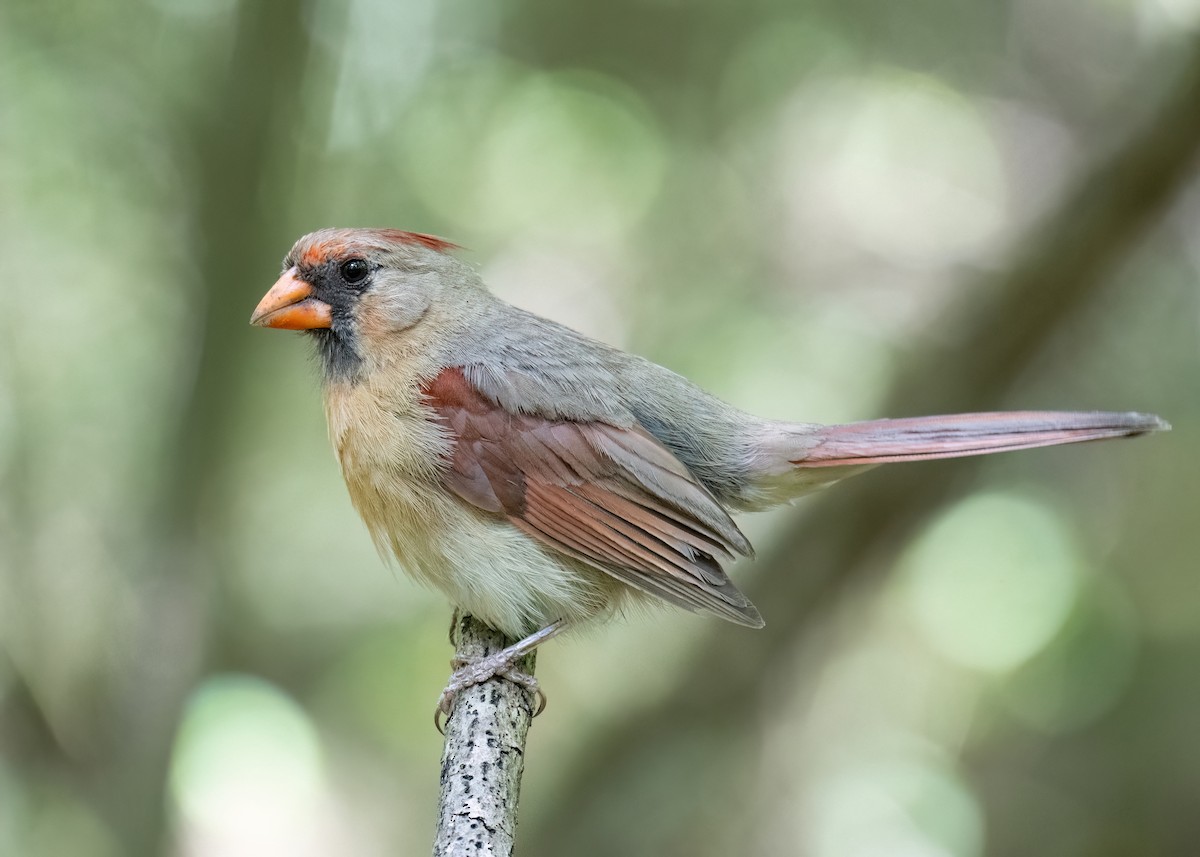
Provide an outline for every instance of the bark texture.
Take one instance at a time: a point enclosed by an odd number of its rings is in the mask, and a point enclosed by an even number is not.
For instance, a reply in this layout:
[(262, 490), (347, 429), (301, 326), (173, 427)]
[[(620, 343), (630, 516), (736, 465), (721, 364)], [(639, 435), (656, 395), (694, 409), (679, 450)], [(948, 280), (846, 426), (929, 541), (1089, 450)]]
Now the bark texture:
[[(528, 691), (502, 678), (495, 678), (460, 692), (445, 727), (445, 741), (440, 774), (441, 788), (433, 857), (458, 857), (462, 855), (493, 855), (500, 857), (513, 854), (521, 778), (523, 773), (526, 738), (533, 715), (533, 701)], [(452, 634), (458, 659), (476, 660), (499, 651), (513, 642), (467, 614), (457, 614)], [(536, 653), (532, 653), (517, 665), (522, 672), (533, 675)]]

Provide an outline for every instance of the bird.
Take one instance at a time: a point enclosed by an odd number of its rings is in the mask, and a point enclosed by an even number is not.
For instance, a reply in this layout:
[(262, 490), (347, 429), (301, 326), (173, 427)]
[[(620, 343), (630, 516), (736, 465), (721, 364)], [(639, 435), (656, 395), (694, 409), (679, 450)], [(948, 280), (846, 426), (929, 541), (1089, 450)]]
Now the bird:
[(499, 675), (542, 695), (535, 679), (515, 668), (523, 655), (569, 628), (617, 613), (634, 602), (664, 602), (752, 628), (763, 627), (763, 616), (727, 575), (724, 564), (754, 551), (731, 514), (768, 509), (880, 464), (957, 457), (1146, 434), (1170, 427), (1156, 415), (1133, 412), (1012, 411), (877, 420), (835, 425), (765, 419), (736, 409), (669, 369), (514, 306), (492, 295), (474, 269), (456, 257), (457, 245), (429, 234), (384, 228), (325, 228), (300, 237), (283, 260), (281, 275), (252, 312), (252, 325), (304, 332), (316, 345), (329, 435), (352, 501), (380, 552), (420, 582), (444, 592), (451, 604), (518, 642), (475, 663), (458, 663), (434, 713), (449, 716), (456, 693)]

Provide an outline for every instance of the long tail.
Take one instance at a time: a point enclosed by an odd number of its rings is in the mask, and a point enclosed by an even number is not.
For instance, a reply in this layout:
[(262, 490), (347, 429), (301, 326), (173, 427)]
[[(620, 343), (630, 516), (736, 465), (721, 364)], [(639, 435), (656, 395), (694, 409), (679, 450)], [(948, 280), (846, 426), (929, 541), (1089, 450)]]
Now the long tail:
[(998, 412), (879, 420), (821, 427), (816, 433), (818, 439), (794, 465), (801, 468), (818, 468), (958, 457), (1138, 435), (1170, 428), (1169, 424), (1154, 415), (1131, 412)]

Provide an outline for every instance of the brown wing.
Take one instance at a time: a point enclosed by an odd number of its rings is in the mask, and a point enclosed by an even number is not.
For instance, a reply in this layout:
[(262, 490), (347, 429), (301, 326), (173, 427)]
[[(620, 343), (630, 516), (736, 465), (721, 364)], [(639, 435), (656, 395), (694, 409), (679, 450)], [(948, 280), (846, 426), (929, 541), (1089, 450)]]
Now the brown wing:
[(674, 455), (640, 426), (619, 427), (602, 422), (563, 421), (508, 411), (476, 390), (459, 367), (450, 367), (425, 384), (422, 390), (454, 444), (444, 479), (447, 488), (473, 506), (503, 516), (526, 533), (561, 552), (609, 574), (634, 587), (689, 609), (705, 609), (739, 624), (760, 627), (763, 623), (758, 611), (733, 585), (716, 558), (751, 553), (750, 545), (723, 508)]

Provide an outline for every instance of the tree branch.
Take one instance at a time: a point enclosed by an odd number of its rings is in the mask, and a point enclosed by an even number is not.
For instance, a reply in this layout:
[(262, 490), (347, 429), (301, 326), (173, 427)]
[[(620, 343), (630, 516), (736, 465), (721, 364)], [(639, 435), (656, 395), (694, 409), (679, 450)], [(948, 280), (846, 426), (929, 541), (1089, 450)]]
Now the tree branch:
[[(440, 779), (441, 789), (433, 857), (476, 857), (481, 854), (503, 857), (513, 852), (526, 739), (533, 714), (529, 691), (499, 676), (459, 692), (446, 726)], [(453, 631), (457, 659), (474, 661), (502, 650), (512, 642), (468, 614), (457, 614)], [(532, 676), (536, 659), (535, 651), (518, 663), (519, 670)]]

